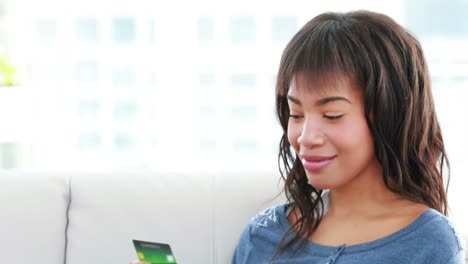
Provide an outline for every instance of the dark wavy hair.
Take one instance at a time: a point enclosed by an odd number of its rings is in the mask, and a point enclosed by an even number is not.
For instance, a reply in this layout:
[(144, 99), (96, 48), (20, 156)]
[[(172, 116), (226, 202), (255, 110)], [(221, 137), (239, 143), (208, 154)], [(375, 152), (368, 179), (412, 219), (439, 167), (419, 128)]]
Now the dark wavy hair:
[(292, 148), (287, 136), (289, 113), (289, 108), (286, 96), (295, 73), (302, 72), (313, 80), (324, 81), (333, 81), (343, 76), (356, 83), (362, 89), (364, 97), (365, 116), (375, 144), (375, 154), (383, 169), (383, 179), (387, 188), (409, 200), (424, 204), (446, 215), (448, 210), (444, 174), (449, 182), (448, 162), (431, 92), (431, 85), (427, 65), (420, 44), (417, 39), (388, 16), (368, 11), (356, 11), (345, 13), (325, 13), (317, 16), (304, 25), (288, 44), (283, 52), (279, 68), (276, 87), (276, 107), (277, 115), (283, 130), (278, 158), (281, 175), (285, 182), (284, 191), (288, 200), (296, 206), (300, 213), (297, 220), (283, 237), (275, 253), (275, 257), (289, 247), (305, 245), (306, 240), (317, 228), (323, 216), (324, 203), (321, 197), (322, 191), (308, 184), (303, 165)]

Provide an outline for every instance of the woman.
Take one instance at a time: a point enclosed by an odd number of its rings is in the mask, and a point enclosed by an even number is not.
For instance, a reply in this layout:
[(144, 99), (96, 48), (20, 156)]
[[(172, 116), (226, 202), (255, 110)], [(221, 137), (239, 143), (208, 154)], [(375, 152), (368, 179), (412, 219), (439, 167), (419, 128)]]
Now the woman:
[(242, 234), (233, 257), (233, 263), (365, 263), (433, 263), (456, 264), (464, 263), (464, 249), (460, 237), (446, 217), (448, 208), (443, 176), (443, 170), (447, 162), (443, 141), (432, 98), (428, 69), (419, 43), (412, 35), (390, 18), (381, 14), (365, 11), (346, 13), (327, 13), (319, 15), (306, 24), (293, 38), (284, 50), (280, 65), (276, 89), (276, 109), (284, 133), (280, 143), (280, 162), (288, 202), (269, 209), (254, 217)]

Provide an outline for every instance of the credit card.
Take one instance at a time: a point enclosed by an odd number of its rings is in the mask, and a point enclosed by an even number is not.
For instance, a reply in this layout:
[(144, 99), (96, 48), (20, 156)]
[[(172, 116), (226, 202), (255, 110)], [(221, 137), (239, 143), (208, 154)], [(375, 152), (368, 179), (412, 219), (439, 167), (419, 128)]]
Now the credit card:
[(132, 240), (139, 260), (147, 262), (154, 264), (176, 264), (176, 261), (169, 244), (160, 243), (144, 241), (136, 240)]

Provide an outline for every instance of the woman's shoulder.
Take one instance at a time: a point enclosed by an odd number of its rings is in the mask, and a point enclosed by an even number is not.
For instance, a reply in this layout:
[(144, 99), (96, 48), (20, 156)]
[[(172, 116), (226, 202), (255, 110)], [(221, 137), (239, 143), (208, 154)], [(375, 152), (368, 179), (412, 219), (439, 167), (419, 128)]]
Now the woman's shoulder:
[[(284, 229), (285, 211), (289, 203), (283, 203), (268, 208), (261, 211), (251, 218), (249, 223), (243, 232), (235, 250), (232, 263), (265, 263), (264, 261), (273, 255), (277, 244), (281, 239), (284, 234)], [(258, 261), (253, 261), (254, 258)]]
[(455, 256), (461, 251), (465, 251), (465, 244), (463, 239), (457, 228), (451, 219), (434, 209), (427, 209), (417, 220), (413, 234), (414, 238), (425, 245), (426, 249), (430, 250), (437, 255)]
[(462, 247), (464, 243), (460, 234), (452, 219), (446, 216), (434, 209), (429, 208), (421, 216), (422, 219), (421, 224), (421, 231), (428, 236), (448, 240), (460, 247)]
[(284, 221), (287, 221), (286, 214), (287, 207), (291, 204), (287, 203), (282, 203), (270, 207), (263, 210), (259, 212), (250, 219), (249, 226), (252, 233), (253, 233), (260, 229), (269, 229), (267, 230), (276, 229), (282, 229), (284, 225)]

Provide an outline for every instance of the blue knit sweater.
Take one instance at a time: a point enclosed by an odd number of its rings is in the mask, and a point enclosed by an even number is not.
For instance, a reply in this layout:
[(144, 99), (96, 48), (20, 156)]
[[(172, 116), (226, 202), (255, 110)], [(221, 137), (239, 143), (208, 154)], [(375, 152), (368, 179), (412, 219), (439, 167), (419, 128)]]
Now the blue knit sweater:
[(242, 234), (232, 259), (232, 264), (242, 264), (247, 263), (260, 264), (265, 263), (324, 264), (328, 263), (345, 264), (400, 264), (404, 263), (419, 264), (465, 264), (464, 243), (449, 220), (445, 216), (430, 208), (409, 225), (397, 232), (382, 238), (366, 243), (348, 246), (344, 244), (338, 247), (321, 245), (307, 240), (305, 248), (293, 255), (293, 248), (281, 254), (271, 261), (273, 255), (281, 238), (291, 226), (287, 218), (286, 211), (287, 204), (282, 204), (266, 210), (254, 216)]

